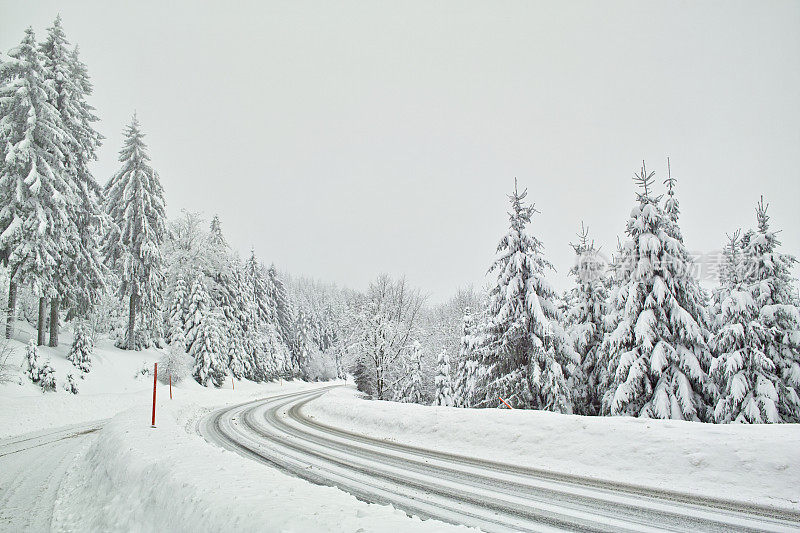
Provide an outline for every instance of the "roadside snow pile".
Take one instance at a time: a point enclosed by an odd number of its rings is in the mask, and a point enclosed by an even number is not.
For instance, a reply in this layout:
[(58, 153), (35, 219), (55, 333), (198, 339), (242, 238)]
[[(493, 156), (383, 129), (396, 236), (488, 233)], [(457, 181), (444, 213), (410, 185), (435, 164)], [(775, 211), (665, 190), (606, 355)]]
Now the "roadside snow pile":
[(639, 419), (624, 417), (588, 417), (547, 412), (499, 409), (461, 409), (358, 399), (353, 390), (337, 389), (304, 406), (303, 413), (318, 422), (379, 439), (533, 468), (692, 494), (729, 499), (796, 510), (800, 509), (797, 488), (800, 483), (800, 424), (763, 425), (719, 425), (679, 421)]
[(159, 401), (157, 428), (151, 429), (141, 411), (128, 411), (117, 416), (103, 428), (63, 484), (54, 515), (53, 530), (98, 531), (365, 531), (469, 531), (465, 528), (432, 521), (421, 521), (391, 507), (364, 503), (335, 488), (318, 486), (261, 465), (209, 444), (202, 437), (189, 432), (205, 410), (185, 401)]

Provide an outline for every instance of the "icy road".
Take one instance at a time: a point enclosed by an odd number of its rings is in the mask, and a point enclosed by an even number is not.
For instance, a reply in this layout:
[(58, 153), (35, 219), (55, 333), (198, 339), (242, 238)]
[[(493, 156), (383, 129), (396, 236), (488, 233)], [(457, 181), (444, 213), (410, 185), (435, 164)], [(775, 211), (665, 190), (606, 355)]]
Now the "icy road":
[(800, 516), (759, 507), (685, 496), (495, 463), (377, 440), (318, 423), (303, 413), (303, 405), (324, 394), (325, 388), (313, 391), (288, 394), (215, 411), (199, 422), (198, 430), (210, 441), (254, 460), (278, 467), (315, 483), (335, 486), (365, 501), (394, 505), (410, 514), (478, 527), (488, 531), (800, 531)]

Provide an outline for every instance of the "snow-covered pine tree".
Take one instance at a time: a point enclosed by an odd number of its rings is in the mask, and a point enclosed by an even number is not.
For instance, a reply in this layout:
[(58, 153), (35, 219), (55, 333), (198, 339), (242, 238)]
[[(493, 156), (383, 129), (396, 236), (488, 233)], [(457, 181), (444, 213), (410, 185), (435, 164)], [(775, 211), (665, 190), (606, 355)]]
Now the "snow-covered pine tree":
[(741, 230), (737, 229), (733, 234), (726, 235), (728, 241), (723, 249), (721, 259), (718, 265), (718, 284), (713, 293), (713, 299), (712, 314), (715, 332), (718, 333), (723, 324), (722, 307), (723, 303), (726, 299), (733, 291), (738, 289), (739, 285), (742, 281), (741, 277), (743, 260), (742, 256), (741, 241)]
[(524, 205), (527, 191), (519, 192), (515, 181), (515, 191), (509, 197), (512, 209), (509, 214), (510, 229), (497, 246), (498, 257), (489, 271), (497, 274), (497, 282), (490, 292), (489, 319), (486, 342), (481, 349), (481, 364), (485, 369), (483, 406), (496, 406), (500, 396), (514, 407), (570, 412), (572, 408), (571, 394), (567, 384), (569, 368), (576, 363), (577, 357), (558, 321), (555, 292), (545, 278), (545, 271), (554, 267), (544, 258), (542, 242), (527, 233), (526, 227), (535, 211), (534, 206)]
[(618, 362), (613, 354), (611, 333), (615, 331), (623, 316), (626, 304), (626, 297), (623, 291), (626, 287), (626, 276), (623, 267), (627, 259), (621, 242), (618, 236), (616, 253), (612, 257), (609, 267), (609, 287), (607, 299), (605, 303), (605, 313), (602, 319), (604, 334), (601, 343), (596, 351), (597, 355), (595, 365), (597, 380), (597, 389), (594, 395), (601, 400), (600, 414), (605, 415), (610, 414), (610, 408), (615, 390), (613, 386)]
[(314, 348), (316, 342), (314, 336), (313, 328), (308, 311), (301, 306), (298, 310), (297, 315), (296, 327), (297, 341), (297, 359), (299, 366), (300, 376), (307, 380), (307, 367), (310, 361), (311, 355), (317, 351)]
[(55, 370), (48, 359), (42, 366), (40, 370), (38, 382), (43, 392), (56, 392), (56, 386)]
[(479, 367), (475, 350), (476, 341), (474, 320), (470, 308), (466, 307), (464, 311), (462, 322), (462, 332), (459, 350), (459, 356), (456, 371), (456, 377), (454, 385), (454, 405), (458, 407), (472, 407), (474, 403), (475, 389), (478, 378), (478, 371)]
[(38, 383), (41, 376), (41, 367), (38, 358), (38, 353), (37, 344), (32, 338), (26, 346), (26, 374), (33, 383)]
[(2, 134), (0, 145), (0, 260), (7, 266), (10, 278), (8, 319), (6, 337), (10, 336), (15, 307), (17, 285), (23, 281), (31, 284), (34, 293), (40, 297), (39, 342), (44, 343), (46, 298), (54, 294), (60, 259), (78, 238), (69, 213), (78, 200), (72, 180), (68, 179), (64, 164), (70, 141), (70, 134), (65, 130), (59, 111), (53, 107), (54, 88), (47, 80), (33, 30), (28, 28), (20, 45), (9, 52), (10, 61), (0, 63), (0, 130)]
[(273, 323), (273, 308), (271, 304), (267, 281), (264, 274), (265, 270), (255, 255), (254, 250), (251, 250), (251, 254), (245, 264), (245, 273), (252, 290), (252, 297), (259, 322), (263, 324)]
[(605, 332), (603, 321), (608, 293), (606, 271), (606, 266), (599, 256), (599, 251), (588, 237), (588, 229), (582, 224), (578, 243), (571, 245), (575, 252), (575, 263), (569, 272), (575, 279), (576, 286), (570, 291), (569, 298), (570, 305), (566, 313), (567, 332), (580, 361), (572, 378), (573, 399), (576, 413), (586, 415), (596, 415), (600, 413), (602, 398), (598, 396), (599, 382), (598, 352)]
[(67, 357), (70, 362), (83, 373), (89, 373), (91, 366), (91, 356), (94, 346), (94, 342), (92, 338), (91, 333), (85, 325), (77, 322), (74, 327), (73, 342)]
[(73, 394), (78, 394), (79, 392), (77, 384), (72, 373), (67, 374), (67, 380), (64, 384), (64, 390)]
[(411, 403), (424, 404), (424, 396), (422, 384), (422, 348), (419, 341), (414, 341), (405, 379), (405, 383), (397, 396), (397, 401), (405, 403)]
[(437, 359), (437, 370), (435, 378), (436, 396), (434, 405), (443, 406), (454, 406), (454, 396), (450, 371), (449, 357), (445, 348), (440, 353)]
[(285, 284), (278, 275), (277, 271), (273, 263), (268, 270), (268, 277), (272, 293), (272, 297), (275, 307), (275, 312), (276, 326), (283, 342), (287, 347), (291, 347), (294, 343), (294, 338), (292, 326), (294, 319), (294, 315), (291, 303), (289, 299)]
[(194, 359), (193, 375), (196, 381), (205, 387), (212, 383), (215, 387), (219, 387), (224, 383), (226, 371), (225, 357), (219, 327), (220, 316), (216, 311), (209, 311), (201, 320), (197, 329), (189, 353)]
[(248, 292), (244, 278), (243, 266), (237, 254), (233, 256), (230, 271), (232, 301), (230, 302), (231, 308), (226, 314), (230, 315), (227, 325), (227, 347), (228, 365), (233, 375), (238, 379), (251, 375), (251, 361), (249, 353), (247, 340), (248, 316), (248, 309), (247, 298)]
[(643, 162), (641, 171), (634, 179), (641, 189), (626, 229), (629, 238), (624, 244), (618, 273), (620, 284), (617, 296), (625, 301), (615, 329), (609, 336), (610, 367), (615, 369), (611, 394), (606, 395), (611, 413), (656, 418), (671, 418), (695, 420), (708, 418), (707, 403), (712, 388), (706, 373), (710, 360), (703, 325), (702, 304), (694, 293), (691, 264), (687, 262), (688, 254), (676, 234), (676, 224), (659, 206), (660, 198), (652, 196), (653, 172), (648, 173)]
[(715, 417), (718, 422), (772, 423), (800, 421), (800, 312), (797, 305), (791, 270), (796, 258), (776, 251), (780, 244), (774, 231), (770, 231), (767, 207), (761, 198), (756, 210), (758, 227), (746, 233), (742, 240), (744, 263), (737, 268), (732, 259), (731, 270), (725, 277), (731, 288), (722, 305), (722, 325), (713, 342), (717, 356), (712, 367), (712, 374), (720, 385), (720, 395), (715, 408)]
[(186, 352), (192, 353), (192, 347), (196, 340), (202, 325), (204, 319), (210, 312), (209, 298), (205, 286), (202, 275), (198, 274), (191, 286), (190, 292), (187, 297), (187, 307), (184, 324)]
[(186, 326), (188, 309), (188, 288), (186, 282), (182, 277), (177, 277), (172, 295), (172, 300), (170, 304), (168, 317), (170, 326), (167, 338), (168, 342), (172, 343), (172, 333), (179, 328), (182, 332), (181, 336), (185, 339)]
[[(63, 162), (66, 179), (70, 180), (79, 200), (68, 209), (69, 219), (79, 237), (70, 243), (69, 249), (60, 256), (57, 296), (51, 300), (51, 317), (56, 317), (60, 306), (69, 307), (72, 315), (84, 315), (92, 305), (98, 303), (104, 290), (105, 271), (101, 260), (98, 240), (102, 215), (101, 203), (102, 190), (93, 177), (89, 169), (89, 162), (95, 159), (102, 137), (92, 126), (98, 119), (94, 114), (94, 110), (87, 102), (87, 97), (91, 95), (92, 87), (86, 67), (80, 60), (77, 48), (70, 50), (59, 15), (49, 29), (47, 38), (40, 47), (46, 80), (54, 88), (50, 102), (60, 114), (64, 128), (68, 134)], [(55, 321), (51, 326), (51, 347), (58, 344), (58, 325)]]
[(157, 174), (150, 165), (150, 160), (136, 114), (125, 132), (125, 140), (119, 158), (122, 165), (105, 187), (105, 210), (113, 224), (105, 236), (103, 247), (107, 263), (117, 274), (121, 281), (118, 294), (122, 301), (128, 300), (129, 310), (127, 349), (136, 349), (135, 337), (136, 317), (137, 310), (141, 310), (144, 315), (152, 317), (160, 306), (161, 294), (164, 284), (164, 270), (160, 248), (166, 232), (163, 191)]
[(211, 245), (221, 249), (226, 249), (228, 246), (226, 241), (222, 233), (221, 227), (221, 223), (219, 217), (215, 214), (212, 219), (211, 224), (210, 222), (209, 239)]

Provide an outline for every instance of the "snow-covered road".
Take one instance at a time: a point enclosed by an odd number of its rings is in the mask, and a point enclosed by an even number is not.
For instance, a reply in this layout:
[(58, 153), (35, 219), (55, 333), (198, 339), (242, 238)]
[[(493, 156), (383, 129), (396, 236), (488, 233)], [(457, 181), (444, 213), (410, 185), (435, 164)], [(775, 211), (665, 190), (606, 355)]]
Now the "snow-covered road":
[(56, 507), (62, 483), (82, 449), (89, 445), (104, 421), (70, 426), (21, 435), (0, 441), (0, 531), (51, 531), (54, 517), (59, 511)]
[(692, 497), (495, 463), (369, 438), (319, 423), (303, 413), (303, 405), (324, 394), (325, 388), (289, 394), (218, 410), (200, 421), (199, 430), (208, 440), (252, 459), (278, 467), (315, 483), (336, 486), (366, 501), (392, 504), (411, 514), (478, 527), (487, 531), (579, 530), (584, 531), (796, 531), (800, 530), (800, 515), (737, 503)]

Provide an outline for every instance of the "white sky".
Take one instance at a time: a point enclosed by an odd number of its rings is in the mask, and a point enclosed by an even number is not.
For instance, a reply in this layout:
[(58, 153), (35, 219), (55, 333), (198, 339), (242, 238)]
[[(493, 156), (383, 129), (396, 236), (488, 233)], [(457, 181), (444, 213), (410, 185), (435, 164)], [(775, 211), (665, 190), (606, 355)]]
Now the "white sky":
[(800, 255), (800, 103), (800, 2), (470, 2), (466, 1), (332, 2), (285, 1), (279, 2), (0, 2), (0, 47), (4, 52), (18, 43), (29, 24), (41, 38), (59, 11), (71, 43), (78, 43), (95, 85), (94, 100), (106, 140), (94, 172), (102, 184), (116, 169), (123, 128), (136, 108), (147, 136), (154, 167), (160, 172), (171, 217), (184, 208), (220, 216), (228, 240), (244, 254), (253, 246), (261, 257), (296, 275), (308, 275), (362, 289), (378, 273), (403, 274), (440, 302), (466, 284), (482, 285), (496, 245), (506, 228), (507, 195), (516, 176), (540, 209), (532, 227), (558, 271), (551, 279), (558, 288), (567, 288), (574, 234), (584, 219), (597, 242), (611, 252), (635, 199), (631, 177), (644, 158), (662, 181), (670, 155), (682, 210), (682, 229), (690, 249), (701, 251), (717, 250), (732, 229), (754, 225), (754, 206), (763, 192), (786, 251)]

